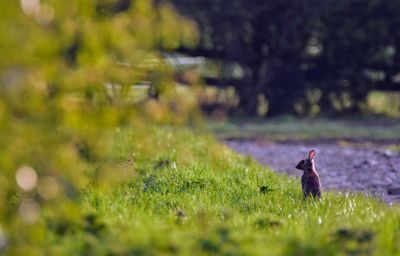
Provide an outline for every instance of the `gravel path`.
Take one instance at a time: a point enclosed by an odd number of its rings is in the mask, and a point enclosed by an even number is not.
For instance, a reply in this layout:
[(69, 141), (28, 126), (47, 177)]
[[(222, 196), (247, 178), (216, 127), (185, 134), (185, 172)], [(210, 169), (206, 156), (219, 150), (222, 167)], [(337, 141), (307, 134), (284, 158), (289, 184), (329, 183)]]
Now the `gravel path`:
[(384, 149), (389, 142), (372, 142), (352, 143), (345, 143), (334, 140), (296, 141), (277, 142), (265, 140), (238, 140), (233, 139), (222, 141), (227, 145), (239, 153), (252, 156), (261, 163), (269, 166), (277, 172), (281, 172), (300, 177), (302, 172), (294, 168), (300, 160), (306, 158), (310, 149), (315, 149), (317, 153), (315, 158), (316, 168), (319, 173), (324, 190), (356, 191), (369, 192), (376, 196), (383, 198), (383, 200), (390, 204), (395, 202), (400, 203), (400, 152), (394, 152)]

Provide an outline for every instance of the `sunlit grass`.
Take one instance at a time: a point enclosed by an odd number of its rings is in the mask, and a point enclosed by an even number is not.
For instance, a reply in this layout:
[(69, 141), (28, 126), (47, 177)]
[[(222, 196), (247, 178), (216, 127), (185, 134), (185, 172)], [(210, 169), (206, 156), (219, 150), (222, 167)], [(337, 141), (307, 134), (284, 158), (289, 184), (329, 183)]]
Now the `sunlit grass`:
[(393, 151), (400, 151), (400, 145), (396, 145), (395, 144), (387, 146), (387, 149)]
[(232, 137), (239, 138), (264, 137), (274, 139), (299, 139), (322, 138), (330, 138), (371, 139), (396, 139), (400, 138), (400, 123), (395, 120), (385, 119), (323, 119), (305, 119), (289, 117), (277, 117), (279, 118), (256, 119), (245, 120), (239, 119), (234, 119), (229, 121), (219, 122), (209, 122), (209, 128), (219, 136), (217, 137), (226, 138)]
[(299, 181), (275, 174), (248, 158), (240, 157), (222, 145), (216, 144), (211, 137), (191, 133), (185, 129), (174, 130), (167, 128), (157, 129), (149, 128), (146, 140), (134, 131), (122, 130), (109, 136), (115, 147), (114, 161), (126, 164), (131, 174), (123, 184), (113, 188), (103, 187), (95, 182), (88, 186), (82, 195), (78, 215), (60, 217), (63, 210), (44, 219), (51, 227), (46, 236), (53, 238), (46, 242), (63, 254), (69, 253), (138, 255), (181, 254), (208, 254), (212, 253), (232, 255), (366, 255), (396, 255), (400, 253), (400, 215), (398, 206), (390, 207), (377, 200), (360, 195), (326, 192), (322, 201), (302, 200)]

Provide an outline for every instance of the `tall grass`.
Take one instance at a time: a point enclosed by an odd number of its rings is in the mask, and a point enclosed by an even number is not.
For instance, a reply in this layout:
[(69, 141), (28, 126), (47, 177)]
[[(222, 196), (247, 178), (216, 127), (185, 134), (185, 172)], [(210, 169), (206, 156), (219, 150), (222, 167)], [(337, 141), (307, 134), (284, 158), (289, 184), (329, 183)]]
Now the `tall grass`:
[[(29, 255), (45, 251), (50, 255), (166, 255), (170, 254), (189, 255), (197, 254), (202, 255), (214, 254), (229, 255), (400, 255), (400, 207), (388, 206), (376, 199), (357, 194), (346, 194), (327, 191), (321, 201), (302, 199), (299, 181), (278, 175), (256, 163), (252, 159), (239, 156), (224, 146), (216, 143), (212, 137), (193, 133), (185, 129), (148, 128), (146, 137), (131, 130), (122, 130), (110, 133), (109, 140), (113, 145), (115, 154), (108, 161), (122, 165), (120, 170), (115, 170), (114, 175), (120, 175), (121, 169), (126, 171), (126, 181), (115, 187), (103, 186), (95, 176), (80, 197), (78, 209), (65, 203), (56, 210), (46, 211), (39, 221), (44, 229), (32, 228), (32, 232), (37, 232), (37, 244), (24, 251), (22, 247), (12, 247), (8, 252), (9, 256), (24, 253)], [(108, 163), (98, 163), (92, 167), (101, 170)], [(30, 229), (19, 232), (21, 236)], [(18, 243), (18, 236), (13, 238)]]

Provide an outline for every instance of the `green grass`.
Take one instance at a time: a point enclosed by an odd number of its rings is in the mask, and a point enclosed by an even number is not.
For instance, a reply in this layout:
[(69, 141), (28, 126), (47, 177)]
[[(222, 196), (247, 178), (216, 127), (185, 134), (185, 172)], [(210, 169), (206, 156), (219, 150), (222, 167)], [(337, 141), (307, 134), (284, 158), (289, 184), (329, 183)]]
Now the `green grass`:
[(400, 145), (398, 145), (392, 144), (394, 145), (390, 145), (386, 147), (388, 150), (395, 151), (400, 151)]
[[(94, 164), (93, 168), (99, 173), (109, 165), (121, 165), (119, 169), (111, 170), (111, 176), (125, 175), (124, 183), (110, 187), (102, 184), (100, 174), (93, 177), (92, 181), (77, 199), (78, 207), (74, 201), (60, 204), (58, 208), (43, 209), (43, 213), (38, 223), (22, 230), (14, 230), (10, 237), (9, 255), (206, 255), (214, 254), (223, 255), (400, 255), (400, 208), (396, 205), (391, 207), (373, 198), (355, 194), (325, 193), (322, 201), (309, 200), (303, 201), (299, 181), (276, 174), (256, 163), (252, 159), (239, 156), (207, 135), (195, 134), (186, 129), (158, 128), (149, 128), (144, 134), (133, 130), (124, 130), (112, 133), (108, 139), (115, 149), (108, 162)], [(29, 243), (22, 243), (27, 236), (35, 238)]]
[(238, 138), (264, 137), (274, 139), (298, 139), (321, 138), (331, 138), (338, 139), (345, 138), (362, 139), (366, 138), (371, 139), (400, 139), (400, 121), (393, 119), (383, 119), (379, 118), (371, 119), (316, 119), (285, 117), (261, 119), (235, 119), (223, 122), (209, 122), (209, 129), (216, 133), (218, 137), (223, 138), (233, 137)]

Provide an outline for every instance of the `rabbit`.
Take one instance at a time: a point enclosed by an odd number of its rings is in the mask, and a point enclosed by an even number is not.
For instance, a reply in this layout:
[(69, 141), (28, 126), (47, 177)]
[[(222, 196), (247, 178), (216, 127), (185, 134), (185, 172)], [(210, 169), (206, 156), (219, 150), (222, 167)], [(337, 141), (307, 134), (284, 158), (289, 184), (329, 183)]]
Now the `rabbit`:
[(322, 188), (319, 176), (316, 170), (314, 161), (314, 157), (316, 153), (316, 151), (315, 150), (311, 150), (307, 159), (302, 160), (296, 165), (296, 169), (301, 170), (304, 172), (301, 178), (302, 188), (303, 194), (305, 199), (310, 195), (315, 198), (321, 198)]

